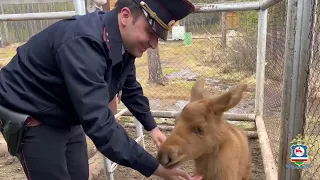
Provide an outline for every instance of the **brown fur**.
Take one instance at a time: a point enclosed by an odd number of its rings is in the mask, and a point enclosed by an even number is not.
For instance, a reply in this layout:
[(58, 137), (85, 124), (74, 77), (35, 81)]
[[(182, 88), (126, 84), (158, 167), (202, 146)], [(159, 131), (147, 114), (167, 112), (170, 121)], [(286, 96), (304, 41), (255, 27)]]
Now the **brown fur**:
[(204, 86), (204, 80), (200, 79), (192, 88), (190, 101), (176, 118), (175, 127), (171, 134), (160, 148), (157, 157), (161, 164), (168, 168), (176, 167), (188, 160), (194, 160), (195, 163), (196, 175), (201, 175), (203, 180), (249, 180), (251, 175), (251, 157), (249, 149), (248, 137), (244, 131), (228, 123), (224, 117), (223, 113), (237, 105), (242, 98), (242, 92), (248, 87), (244, 84), (240, 84), (232, 88), (227, 92), (219, 96), (207, 98), (203, 96)]

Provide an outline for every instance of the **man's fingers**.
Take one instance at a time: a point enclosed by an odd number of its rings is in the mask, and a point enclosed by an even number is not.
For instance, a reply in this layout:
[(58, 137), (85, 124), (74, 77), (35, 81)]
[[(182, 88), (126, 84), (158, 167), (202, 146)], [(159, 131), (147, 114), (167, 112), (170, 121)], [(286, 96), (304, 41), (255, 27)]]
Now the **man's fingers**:
[(158, 138), (158, 141), (157, 139), (155, 143), (157, 148), (159, 148), (163, 142), (161, 142)]
[(174, 171), (176, 172), (174, 172), (176, 176), (179, 176), (187, 180), (192, 180), (190, 176), (191, 175), (187, 175), (189, 174), (179, 169), (175, 169)]
[(194, 176), (190, 179), (195, 180), (202, 180), (202, 176)]
[(155, 140), (154, 142), (157, 148), (159, 148), (159, 144), (160, 144), (158, 140)]

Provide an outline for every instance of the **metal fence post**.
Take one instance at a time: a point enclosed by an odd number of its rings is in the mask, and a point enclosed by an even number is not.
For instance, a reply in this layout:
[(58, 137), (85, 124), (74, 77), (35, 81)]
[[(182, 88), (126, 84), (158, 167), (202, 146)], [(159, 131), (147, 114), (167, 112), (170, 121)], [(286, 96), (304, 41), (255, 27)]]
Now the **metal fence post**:
[(113, 162), (107, 158), (105, 156), (103, 159), (104, 164), (104, 168), (106, 176), (106, 180), (114, 180), (113, 172), (112, 168), (112, 164)]
[(287, 20), (286, 29), (285, 62), (285, 65), (282, 107), (281, 118), (281, 125), (282, 131), (279, 153), (279, 180), (300, 180), (300, 170), (291, 168), (285, 166), (291, 164), (290, 159), (291, 150), (290, 143), (298, 134), (303, 134), (303, 131), (305, 119), (305, 109), (307, 98), (308, 67), (310, 59), (310, 44), (312, 36), (310, 35), (310, 31), (312, 23), (312, 16), (313, 0), (288, 0)]
[(144, 139), (143, 135), (144, 137), (143, 131), (143, 127), (141, 123), (135, 118), (135, 122), (136, 128), (137, 138), (140, 137), (142, 137), (140, 144), (144, 149), (146, 148), (145, 145)]
[(281, 126), (282, 134), (280, 137), (278, 164), (279, 180), (284, 179), (285, 177), (285, 173), (286, 169), (285, 164), (288, 158), (288, 151), (287, 147), (289, 146), (288, 137), (288, 122), (290, 110), (290, 102), (291, 94), (292, 80), (291, 82), (292, 74), (294, 46), (294, 42), (296, 14), (296, 9), (294, 5), (297, 0), (288, 0), (286, 28), (286, 37), (284, 59), (283, 89), (281, 113)]
[(257, 46), (256, 75), (257, 83), (256, 81), (255, 108), (255, 112), (256, 116), (262, 116), (263, 114), (263, 100), (264, 90), (265, 70), (266, 49), (267, 24), (268, 11), (267, 9), (265, 10), (259, 10), (258, 29), (258, 39)]
[[(255, 111), (257, 131), (261, 148), (261, 152), (263, 160), (265, 174), (267, 180), (273, 180), (277, 179), (277, 173), (272, 152), (267, 132), (264, 124), (263, 117), (264, 90), (265, 76), (266, 43), (267, 33), (268, 10), (259, 9), (258, 30), (257, 54), (256, 75), (256, 79), (257, 79), (256, 83), (255, 106)], [(260, 0), (260, 3), (265, 1)]]
[(82, 15), (86, 14), (85, 0), (73, 0), (75, 9), (76, 15)]

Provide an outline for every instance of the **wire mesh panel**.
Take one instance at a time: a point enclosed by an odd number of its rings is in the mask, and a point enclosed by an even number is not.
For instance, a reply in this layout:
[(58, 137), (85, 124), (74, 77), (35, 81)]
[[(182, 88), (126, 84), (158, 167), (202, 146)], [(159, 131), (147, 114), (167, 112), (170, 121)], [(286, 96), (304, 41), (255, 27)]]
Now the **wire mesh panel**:
[(248, 11), (246, 12), (228, 12), (196, 13), (192, 14), (177, 23), (169, 34), (169, 40), (165, 42), (160, 41), (158, 49), (150, 49), (140, 58), (136, 59), (137, 75), (138, 80), (144, 89), (144, 94), (150, 99), (151, 110), (160, 110), (177, 111), (181, 110), (188, 101), (190, 96), (190, 90), (196, 79), (203, 76), (206, 80), (206, 86), (207, 92), (211, 95), (216, 95), (224, 92), (236, 84), (242, 82), (246, 82), (249, 86), (244, 98), (239, 105), (229, 112), (242, 114), (247, 113), (254, 113), (254, 98), (256, 81), (255, 76), (256, 69), (257, 39), (257, 33), (258, 15), (257, 11)]
[(310, 53), (310, 62), (308, 66), (309, 77), (308, 80), (308, 85), (307, 104), (305, 116), (305, 122), (304, 137), (306, 145), (308, 145), (308, 159), (311, 167), (302, 170), (301, 179), (320, 179), (320, 80), (319, 82), (320, 74), (320, 47), (319, 49), (320, 41), (320, 36), (319, 32), (320, 28), (320, 22), (319, 18), (320, 12), (320, 5), (318, 0), (314, 0), (313, 15), (313, 29), (310, 30), (312, 38), (311, 42)]
[(264, 121), (267, 131), (271, 147), (276, 163), (278, 162), (278, 155), (280, 139), (280, 129), (281, 109), (282, 89), (283, 83), (284, 57), (285, 49), (286, 27), (286, 18), (287, 0), (284, 0), (268, 9), (268, 24), (266, 48), (266, 62), (265, 73), (264, 96), (264, 113), (263, 117)]
[[(140, 58), (136, 58), (136, 66), (137, 78), (144, 89), (144, 94), (150, 99), (151, 110), (160, 110), (177, 111), (181, 110), (188, 101), (190, 96), (190, 90), (196, 79), (203, 76), (206, 80), (206, 89), (208, 94), (213, 95), (217, 95), (224, 92), (233, 86), (241, 82), (247, 83), (249, 87), (246, 92), (242, 101), (234, 108), (230, 110), (230, 113), (241, 114), (249, 114), (254, 113), (256, 78), (258, 15), (258, 11), (247, 11), (239, 12), (236, 11), (232, 12), (195, 13), (176, 23), (169, 35), (169, 40), (165, 42), (160, 40), (158, 49), (150, 49)], [(15, 52), (17, 46), (25, 42), (33, 35), (58, 20), (34, 20), (28, 21), (0, 22), (0, 27), (2, 47), (0, 49), (0, 62), (4, 65), (10, 61)], [(267, 60), (267, 72), (271, 75), (266, 77), (271, 79), (266, 82), (268, 89), (274, 92), (274, 87), (281, 92), (279, 78), (281, 81), (281, 64), (283, 61), (282, 57), (284, 46), (278, 41), (284, 38), (283, 23), (285, 23), (284, 12), (278, 13), (286, 8), (280, 7), (278, 11), (275, 7), (275, 14), (273, 23), (268, 31), (268, 38), (274, 40), (268, 43)], [(74, 10), (72, 2), (70, 3), (34, 4), (26, 5), (2, 5), (1, 10), (4, 14), (14, 13), (37, 12), (70, 11)], [(265, 102), (267, 105), (267, 112), (273, 113), (274, 104), (278, 105), (279, 93), (275, 93), (276, 97), (270, 96), (266, 93), (266, 98), (272, 98)], [(253, 130), (255, 125), (253, 122), (249, 123), (238, 123), (242, 128), (248, 130)], [(264, 121), (270, 122), (271, 127), (268, 132), (273, 132), (277, 126), (270, 119), (275, 120), (271, 115)], [(214, 0), (208, 0), (204, 3), (218, 3)], [(284, 19), (276, 20), (279, 15)], [(192, 1), (194, 4), (198, 1)], [(269, 73), (273, 71), (277, 73)]]
[[(16, 53), (16, 48), (24, 43), (28, 40), (35, 34), (40, 31), (46, 28), (58, 20), (23, 20), (21, 21), (0, 21), (0, 69), (4, 66), (9, 63), (12, 58)], [(51, 12), (56, 12), (75, 11), (75, 7), (72, 1), (70, 2), (44, 3), (24, 4), (12, 4), (8, 5), (3, 2), (0, 3), (0, 14), (19, 14), (28, 13)], [(2, 135), (0, 134), (0, 152), (1, 155), (0, 162), (0, 179), (26, 179), (23, 169), (17, 158), (7, 154), (5, 155), (1, 154), (7, 151), (3, 151), (4, 148), (7, 148)], [(88, 150), (93, 149), (94, 145), (88, 137)]]
[[(23, 21), (1, 21), (0, 24), (0, 68), (5, 65), (9, 62), (16, 52), (16, 48), (20, 45), (26, 42), (30, 37), (44, 29), (58, 20), (25, 20)], [(45, 3), (23, 4), (0, 5), (0, 14), (19, 14), (28, 13), (51, 12), (56, 12), (73, 11), (75, 10), (73, 2), (65, 2)]]
[[(287, 0), (288, 15), (287, 16), (286, 38), (285, 65), (284, 70), (285, 74), (283, 84), (284, 89), (281, 117), (283, 121), (282, 124), (281, 141), (279, 152), (275, 150), (274, 154), (279, 156), (279, 162), (279, 178), (288, 179), (310, 179), (315, 180), (320, 179), (320, 163), (319, 159), (320, 155), (319, 139), (320, 109), (320, 87), (319, 82), (320, 72), (319, 65), (320, 65), (318, 52), (319, 36), (319, 19), (318, 21), (319, 7), (318, 0)], [(271, 127), (269, 141), (277, 141), (278, 139), (271, 139), (275, 132)], [(273, 142), (274, 149), (278, 148), (279, 142), (275, 146)], [(266, 83), (265, 89), (268, 88)]]

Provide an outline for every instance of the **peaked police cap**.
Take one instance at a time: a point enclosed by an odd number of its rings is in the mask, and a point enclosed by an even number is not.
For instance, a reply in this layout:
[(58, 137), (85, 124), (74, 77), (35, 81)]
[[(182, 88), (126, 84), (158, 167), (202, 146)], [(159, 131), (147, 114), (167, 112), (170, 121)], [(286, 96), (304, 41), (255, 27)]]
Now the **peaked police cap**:
[(132, 0), (142, 7), (143, 10), (146, 16), (148, 22), (152, 28), (161, 39), (166, 40), (167, 40), (168, 31), (170, 30), (172, 26), (175, 22), (184, 18), (195, 11), (195, 8), (193, 4), (187, 0)]

